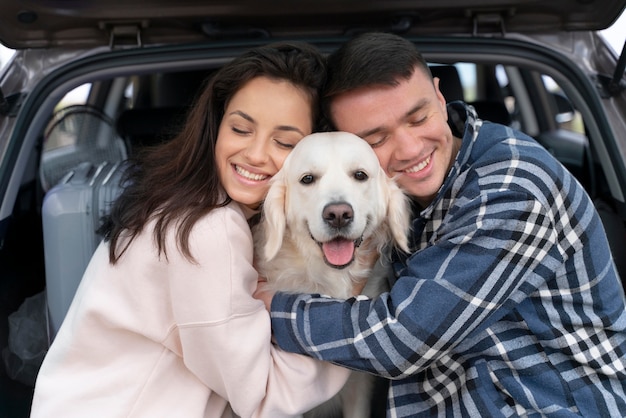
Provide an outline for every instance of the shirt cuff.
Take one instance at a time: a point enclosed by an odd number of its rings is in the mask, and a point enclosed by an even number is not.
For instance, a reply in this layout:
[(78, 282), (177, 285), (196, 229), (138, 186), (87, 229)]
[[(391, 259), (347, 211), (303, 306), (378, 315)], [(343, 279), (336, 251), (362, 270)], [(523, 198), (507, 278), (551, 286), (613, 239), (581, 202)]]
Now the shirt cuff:
[(271, 323), (274, 340), (279, 347), (285, 351), (302, 354), (306, 353), (299, 341), (298, 335), (297, 310), (297, 306), (299, 299), (303, 299), (311, 296), (279, 292), (276, 292), (272, 299), (271, 308)]

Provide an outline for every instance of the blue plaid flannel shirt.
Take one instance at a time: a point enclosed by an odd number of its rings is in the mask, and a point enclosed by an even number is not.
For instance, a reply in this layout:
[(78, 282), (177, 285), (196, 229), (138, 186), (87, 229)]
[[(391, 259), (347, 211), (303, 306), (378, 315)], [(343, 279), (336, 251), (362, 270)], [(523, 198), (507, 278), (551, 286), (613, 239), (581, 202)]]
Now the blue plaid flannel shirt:
[(573, 176), (534, 140), (511, 128), (478, 120), (472, 108), (458, 103), (449, 106), (451, 125), (461, 123), (463, 143), (456, 162), (434, 201), (413, 221), (413, 255), (395, 262), (396, 279), (390, 292), (372, 300), (361, 296), (344, 301), (313, 295), (276, 294), (272, 303), (272, 326), (277, 343), (283, 348), (391, 379), (386, 409), (389, 417), (545, 416), (626, 417), (626, 316), (624, 295), (602, 225), (591, 200)]

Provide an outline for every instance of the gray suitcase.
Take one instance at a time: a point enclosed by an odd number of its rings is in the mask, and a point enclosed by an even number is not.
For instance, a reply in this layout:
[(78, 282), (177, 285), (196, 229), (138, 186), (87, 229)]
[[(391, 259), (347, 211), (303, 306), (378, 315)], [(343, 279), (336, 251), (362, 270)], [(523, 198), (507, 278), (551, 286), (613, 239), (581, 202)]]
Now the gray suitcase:
[(96, 232), (100, 225), (102, 217), (108, 214), (112, 203), (119, 195), (121, 191), (120, 185), (122, 170), (119, 163), (114, 164), (105, 162), (96, 166), (87, 162), (77, 166), (46, 194), (42, 208), (45, 265), (50, 341), (54, 338), (67, 312), (79, 283), (92, 255), (102, 239)]

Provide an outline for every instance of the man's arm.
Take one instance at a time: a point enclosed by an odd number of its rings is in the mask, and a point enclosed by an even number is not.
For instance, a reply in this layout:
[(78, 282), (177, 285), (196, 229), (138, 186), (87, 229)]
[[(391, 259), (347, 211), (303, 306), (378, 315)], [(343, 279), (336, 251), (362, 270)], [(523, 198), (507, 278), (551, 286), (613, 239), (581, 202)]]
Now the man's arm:
[(501, 318), (545, 281), (563, 261), (552, 219), (534, 198), (523, 193), (501, 190), (465, 203), (461, 213), (438, 231), (439, 237), (434, 244), (411, 256), (406, 269), (390, 291), (373, 300), (362, 297), (341, 301), (310, 295), (275, 294), (271, 304), (272, 326), (275, 340), (282, 348), (390, 378), (401, 378), (417, 373), (441, 358), (463, 341), (488, 327)]

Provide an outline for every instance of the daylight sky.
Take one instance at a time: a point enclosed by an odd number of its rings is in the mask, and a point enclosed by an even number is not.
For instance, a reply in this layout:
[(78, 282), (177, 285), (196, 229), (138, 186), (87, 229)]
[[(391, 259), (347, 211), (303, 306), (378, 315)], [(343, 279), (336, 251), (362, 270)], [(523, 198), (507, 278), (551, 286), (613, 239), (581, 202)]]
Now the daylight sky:
[(621, 53), (623, 47), (626, 40), (626, 12), (623, 12), (620, 18), (609, 28), (602, 32), (608, 41), (618, 54)]

